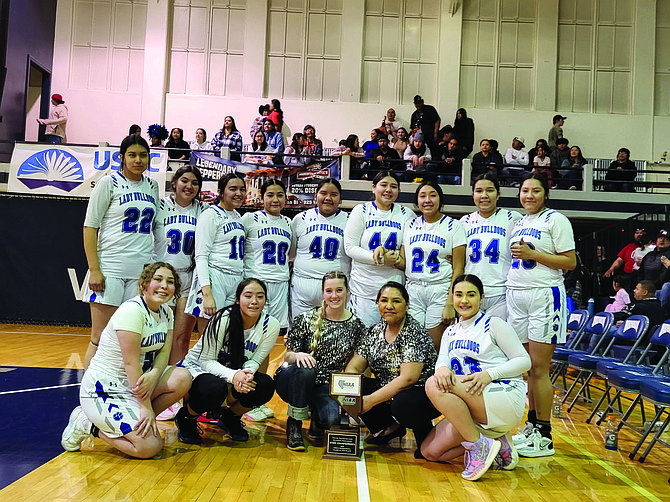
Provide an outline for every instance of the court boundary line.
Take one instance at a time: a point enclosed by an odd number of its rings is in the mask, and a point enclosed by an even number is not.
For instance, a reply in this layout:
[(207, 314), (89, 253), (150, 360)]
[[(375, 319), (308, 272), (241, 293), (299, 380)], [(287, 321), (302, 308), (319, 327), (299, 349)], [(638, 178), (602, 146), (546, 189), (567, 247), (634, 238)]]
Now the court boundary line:
[(365, 458), (363, 447), (364, 445), (362, 436), (360, 440), (361, 459), (356, 461), (356, 472), (357, 482), (358, 502), (370, 502), (370, 495), (368, 481)]
[(641, 495), (654, 502), (663, 502), (660, 498), (645, 489), (610, 465), (605, 461), (597, 457), (597, 456), (581, 446), (565, 435), (555, 430), (551, 432), (559, 437), (559, 438), (572, 446), (581, 453), (589, 457), (590, 459), (633, 489)]
[(79, 382), (77, 383), (64, 384), (60, 385), (43, 387), (35, 388), (22, 389), (9, 391), (4, 391), (0, 392), (0, 395), (17, 394), (15, 393), (31, 392), (35, 391), (48, 390), (62, 388), (75, 386), (79, 386), (80, 384)]

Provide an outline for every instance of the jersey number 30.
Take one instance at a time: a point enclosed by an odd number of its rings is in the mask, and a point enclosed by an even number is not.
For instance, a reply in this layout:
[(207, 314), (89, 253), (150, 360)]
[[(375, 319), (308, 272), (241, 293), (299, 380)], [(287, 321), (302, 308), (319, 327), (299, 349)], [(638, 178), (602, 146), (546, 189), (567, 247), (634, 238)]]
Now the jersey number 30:
[[(166, 236), (171, 240), (167, 248), (167, 252), (170, 254), (178, 254), (182, 248), (182, 232), (178, 229), (172, 229), (167, 232)], [(186, 255), (192, 255), (194, 249), (195, 239), (195, 231), (188, 231), (183, 234), (183, 253)]]

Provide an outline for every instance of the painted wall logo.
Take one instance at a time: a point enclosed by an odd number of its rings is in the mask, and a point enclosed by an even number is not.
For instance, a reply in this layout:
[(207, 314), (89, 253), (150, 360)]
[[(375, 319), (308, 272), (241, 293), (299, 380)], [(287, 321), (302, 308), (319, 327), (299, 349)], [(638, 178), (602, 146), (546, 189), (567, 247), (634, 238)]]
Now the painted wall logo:
[(20, 165), (16, 178), (29, 188), (34, 189), (46, 186), (51, 186), (67, 192), (71, 191), (83, 183), (84, 179), (84, 173), (81, 163), (72, 155), (64, 150), (56, 149), (49, 149), (33, 154)]

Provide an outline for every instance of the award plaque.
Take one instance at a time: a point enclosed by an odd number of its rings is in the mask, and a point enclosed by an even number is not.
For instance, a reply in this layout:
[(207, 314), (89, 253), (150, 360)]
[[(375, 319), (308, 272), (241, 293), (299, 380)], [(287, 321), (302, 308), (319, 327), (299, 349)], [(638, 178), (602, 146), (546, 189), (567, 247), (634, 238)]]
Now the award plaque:
[(361, 411), (362, 403), (361, 393), (362, 387), (362, 374), (353, 374), (333, 373), (330, 379), (330, 396), (337, 401), (341, 409), (340, 423), (326, 430), (326, 448), (322, 458), (357, 460), (361, 459), (360, 438), (360, 427), (350, 425), (349, 416), (358, 421), (358, 417)]

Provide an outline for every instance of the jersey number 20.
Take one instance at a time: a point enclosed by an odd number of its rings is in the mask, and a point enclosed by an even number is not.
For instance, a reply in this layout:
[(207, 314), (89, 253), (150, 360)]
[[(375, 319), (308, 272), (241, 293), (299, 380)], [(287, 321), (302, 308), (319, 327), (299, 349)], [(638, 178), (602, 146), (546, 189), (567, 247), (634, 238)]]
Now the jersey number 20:
[(263, 264), (272, 264), (286, 265), (287, 261), (288, 243), (284, 242), (279, 242), (278, 244), (274, 241), (268, 240), (263, 243)]

